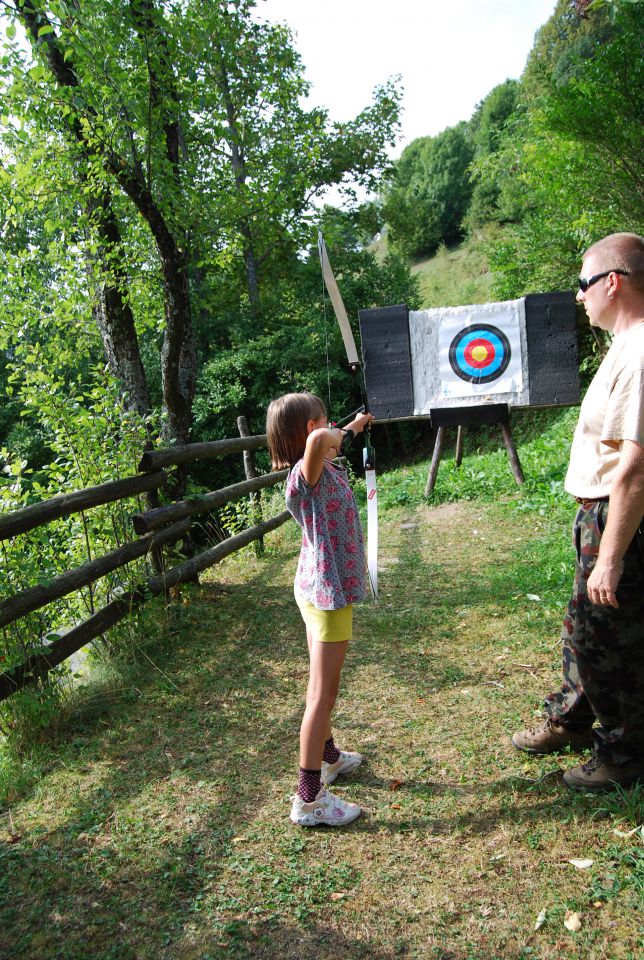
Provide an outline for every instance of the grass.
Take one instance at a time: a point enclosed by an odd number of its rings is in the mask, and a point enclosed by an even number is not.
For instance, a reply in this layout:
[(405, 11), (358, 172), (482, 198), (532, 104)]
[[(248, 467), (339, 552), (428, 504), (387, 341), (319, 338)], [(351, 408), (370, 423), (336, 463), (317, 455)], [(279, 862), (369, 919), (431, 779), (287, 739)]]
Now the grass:
[[(503, 231), (503, 227), (495, 224), (487, 224), (461, 243), (449, 246), (441, 245), (436, 253), (426, 259), (417, 261), (411, 265), (412, 274), (418, 274), (420, 279), (421, 309), (436, 307), (490, 302), (494, 274), (489, 269), (486, 246), (497, 234)], [(386, 230), (369, 247), (381, 263), (385, 259), (388, 250)]]
[[(0, 866), (0, 954), (16, 960), (204, 960), (227, 957), (418, 958), (433, 960), (496, 960), (502, 958), (634, 960), (644, 950), (643, 883), (642, 790), (597, 797), (569, 792), (561, 785), (561, 772), (575, 756), (528, 758), (509, 745), (511, 731), (538, 715), (541, 697), (558, 682), (558, 626), (570, 579), (568, 536), (570, 506), (560, 491), (572, 412), (552, 411), (516, 418), (515, 435), (528, 482), (518, 491), (494, 432), (468, 432), (465, 460), (459, 472), (446, 453), (432, 504), (421, 499), (427, 462), (381, 477), (381, 601), (360, 607), (335, 719), (339, 743), (363, 751), (365, 763), (337, 792), (363, 804), (368, 813), (345, 831), (299, 831), (287, 821), (297, 762), (297, 736), (307, 674), (302, 628), (290, 593), (299, 540), (290, 524), (271, 536), (263, 560), (247, 550), (214, 569), (200, 588), (189, 587), (165, 612), (169, 643), (151, 652), (156, 668), (137, 677), (135, 698), (118, 697), (102, 711), (77, 711), (21, 766), (5, 757)], [(563, 924), (568, 912), (580, 914), (581, 929), (573, 934)], [(576, 869), (568, 860), (592, 859), (589, 869)]]
[(462, 304), (485, 303), (491, 300), (493, 278), (484, 249), (484, 243), (490, 239), (492, 232), (502, 229), (493, 225), (488, 225), (485, 229), (458, 245), (451, 247), (441, 246), (435, 255), (426, 260), (417, 262), (412, 268), (412, 272), (420, 275), (420, 289), (422, 300), (422, 308), (449, 306), (457, 306)]

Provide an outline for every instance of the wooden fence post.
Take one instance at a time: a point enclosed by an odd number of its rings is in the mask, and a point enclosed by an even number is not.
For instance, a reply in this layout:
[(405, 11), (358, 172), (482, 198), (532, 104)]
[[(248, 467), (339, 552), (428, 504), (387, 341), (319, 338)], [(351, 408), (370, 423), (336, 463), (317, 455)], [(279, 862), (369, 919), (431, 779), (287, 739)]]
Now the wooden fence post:
[(445, 426), (439, 426), (437, 430), (432, 459), (424, 493), (425, 497), (429, 497), (433, 491), (435, 484), (444, 443), (446, 428)]
[[(258, 476), (254, 461), (254, 456), (252, 451), (247, 449), (243, 451), (243, 461), (246, 478), (248, 480), (254, 479)], [(257, 494), (251, 492), (249, 498), (251, 505), (251, 509), (252, 521), (254, 525), (260, 524), (263, 520), (263, 514), (260, 500)], [(245, 438), (251, 436), (246, 417), (242, 415), (237, 418), (237, 424), (240, 436)], [(265, 551), (263, 536), (254, 542), (255, 553), (257, 557), (263, 556)]]
[(457, 467), (460, 467), (462, 462), (463, 442), (463, 435), (464, 429), (463, 425), (459, 424), (457, 428), (457, 435), (455, 453), (455, 463)]

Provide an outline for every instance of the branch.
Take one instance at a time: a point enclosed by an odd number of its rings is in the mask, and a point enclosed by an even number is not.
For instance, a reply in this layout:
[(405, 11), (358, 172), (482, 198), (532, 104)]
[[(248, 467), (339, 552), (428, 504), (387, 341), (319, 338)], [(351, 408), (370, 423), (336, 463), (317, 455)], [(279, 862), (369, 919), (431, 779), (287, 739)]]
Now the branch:
[[(149, 99), (150, 107), (154, 106), (160, 110), (164, 118), (163, 127), (165, 135), (167, 156), (172, 168), (175, 181), (179, 181), (179, 150), (182, 139), (178, 117), (179, 113), (179, 100), (175, 78), (170, 61), (167, 38), (158, 25), (163, 16), (155, 9), (153, 0), (130, 0), (130, 9), (139, 38), (145, 46), (150, 90)], [(150, 50), (150, 38), (155, 41), (159, 49), (158, 62), (161, 74), (155, 68)], [(176, 116), (165, 105), (167, 97), (176, 108)], [(152, 141), (148, 128), (148, 145)], [(149, 110), (149, 123), (152, 116)]]
[[(142, 171), (133, 168), (104, 142), (97, 138), (102, 151), (104, 166), (114, 177), (148, 224), (156, 240), (161, 255), (167, 262), (178, 256), (177, 245), (142, 175)], [(35, 48), (41, 49), (58, 85), (76, 90), (80, 89), (79, 79), (71, 63), (65, 62), (60, 42), (47, 15), (35, 9), (35, 0), (29, 0), (29, 7), (24, 0), (14, 0), (15, 10), (25, 26)], [(72, 124), (74, 135), (87, 149), (91, 150), (77, 108), (72, 115)], [(98, 119), (94, 108), (85, 103), (86, 120), (93, 121)], [(53, 28), (46, 34), (39, 37), (39, 31), (44, 25)]]

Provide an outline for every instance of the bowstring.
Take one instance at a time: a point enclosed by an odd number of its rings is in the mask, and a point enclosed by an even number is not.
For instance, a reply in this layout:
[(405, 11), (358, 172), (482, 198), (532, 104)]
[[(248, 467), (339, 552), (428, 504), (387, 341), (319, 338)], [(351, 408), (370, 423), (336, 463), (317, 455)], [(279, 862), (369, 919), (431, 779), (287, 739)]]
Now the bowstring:
[[(322, 266), (321, 246), (318, 240), (318, 249), (321, 271), (321, 285), (325, 338), (327, 372), (328, 408), (330, 414), (331, 408), (330, 367), (328, 323), (326, 308), (326, 288)], [(368, 410), (366, 386), (362, 372), (361, 372), (358, 380), (362, 402), (361, 406), (346, 417), (340, 422), (343, 423), (354, 417), (358, 413)], [(373, 449), (371, 445), (369, 424), (364, 428), (363, 435), (365, 462), (365, 482), (366, 478), (366, 458), (373, 460)], [(377, 595), (371, 570), (367, 563), (367, 571), (372, 597), (377, 601)], [(374, 469), (373, 462), (370, 469)]]
[(326, 306), (325, 285), (324, 276), (321, 268), (321, 281), (322, 303), (325, 338), (326, 362), (327, 383), (328, 403), (328, 416), (331, 417), (331, 396), (330, 373), (329, 335)]

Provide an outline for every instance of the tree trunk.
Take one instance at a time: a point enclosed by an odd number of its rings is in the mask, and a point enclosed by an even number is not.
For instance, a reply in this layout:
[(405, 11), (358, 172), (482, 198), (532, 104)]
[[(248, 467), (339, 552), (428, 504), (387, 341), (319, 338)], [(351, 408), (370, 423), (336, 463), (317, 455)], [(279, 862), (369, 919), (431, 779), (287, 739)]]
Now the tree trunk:
[(142, 416), (149, 415), (151, 408), (148, 388), (130, 308), (124, 301), (120, 290), (107, 284), (102, 284), (96, 292), (96, 302), (92, 312), (102, 339), (106, 361), (111, 374), (118, 380), (122, 387), (126, 406)]
[(164, 404), (167, 416), (163, 428), (163, 436), (166, 441), (188, 442), (192, 423), (192, 403), (195, 391), (197, 363), (188, 284), (188, 263), (177, 249), (171, 257), (162, 260), (164, 284), (166, 324), (161, 354), (161, 372)]
[(260, 313), (260, 297), (259, 286), (258, 265), (251, 232), (246, 222), (241, 223), (241, 232), (245, 242), (244, 243), (243, 251), (246, 273), (247, 288), (252, 311), (255, 316)]
[[(111, 174), (145, 220), (154, 238), (160, 256), (164, 285), (166, 326), (162, 351), (161, 366), (166, 417), (164, 433), (167, 440), (188, 441), (192, 420), (192, 403), (196, 381), (196, 360), (188, 281), (188, 257), (185, 240), (177, 242), (159, 205), (152, 194), (140, 164), (136, 162), (132, 165), (111, 150), (109, 143), (102, 143), (100, 149), (105, 169)], [(14, 0), (14, 6), (30, 37), (34, 50), (41, 51), (57, 83), (65, 87), (80, 88), (80, 83), (71, 60), (65, 58), (53, 25), (44, 10), (33, 0), (26, 6), (19, 0)], [(164, 50), (160, 61), (165, 75), (160, 78), (153, 65), (149, 65), (151, 98), (156, 101), (166, 84), (170, 83), (170, 95), (177, 96), (165, 71), (172, 72), (165, 60), (164, 37), (152, 15), (154, 9), (151, 0), (143, 0), (139, 5), (134, 4), (138, 29), (149, 29), (151, 35), (146, 40), (157, 40)], [(179, 132), (178, 123), (168, 117), (165, 129), (168, 156), (173, 166), (174, 178), (178, 184)], [(81, 118), (93, 122), (96, 116), (91, 108), (71, 115), (70, 129), (87, 156), (89, 148)], [(51, 28), (49, 32), (39, 34), (43, 27)]]
[[(230, 135), (228, 142), (231, 152), (231, 160), (236, 189), (243, 207), (243, 194), (246, 182), (245, 162), (235, 107), (232, 96), (222, 48), (218, 45), (219, 61), (220, 88), (224, 101)], [(260, 301), (258, 265), (251, 228), (248, 219), (242, 215), (239, 224), (240, 232), (243, 238), (243, 254), (245, 266), (247, 289), (252, 312), (256, 316), (260, 311)]]
[(107, 259), (114, 264), (117, 275), (116, 283), (103, 282), (96, 284), (96, 302), (92, 311), (102, 339), (105, 356), (111, 373), (121, 384), (125, 394), (126, 407), (137, 411), (141, 416), (147, 416), (151, 409), (148, 385), (140, 353), (134, 318), (131, 308), (123, 292), (126, 286), (124, 272), (120, 266), (120, 257), (113, 255), (114, 251), (121, 251), (121, 236), (109, 196), (105, 194), (96, 208), (98, 233), (107, 249)]
[[(192, 405), (196, 384), (197, 362), (193, 328), (189, 282), (188, 238), (184, 235), (179, 243), (168, 229), (155, 204), (155, 215), (148, 220), (161, 254), (164, 284), (166, 325), (161, 355), (161, 369), (164, 404), (167, 416), (161, 429), (165, 441), (188, 442), (192, 422)], [(180, 156), (181, 134), (179, 119), (179, 97), (163, 22), (163, 12), (156, 7), (154, 0), (130, 0), (130, 9), (140, 40), (145, 44), (151, 104), (162, 114), (167, 157), (171, 166), (174, 182), (180, 193)], [(144, 217), (151, 197), (142, 206), (135, 193), (126, 191)]]

